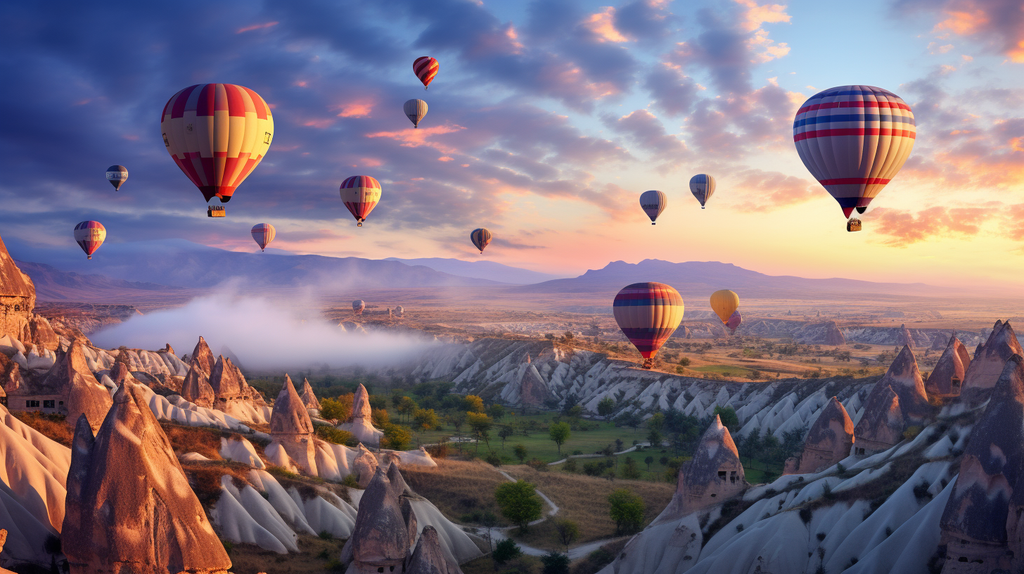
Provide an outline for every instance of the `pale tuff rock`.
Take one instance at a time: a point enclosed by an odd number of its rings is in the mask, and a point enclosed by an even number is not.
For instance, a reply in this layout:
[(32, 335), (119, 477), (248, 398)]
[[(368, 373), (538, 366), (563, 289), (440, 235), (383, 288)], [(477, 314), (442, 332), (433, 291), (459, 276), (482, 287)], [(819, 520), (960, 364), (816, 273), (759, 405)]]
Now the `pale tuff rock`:
[(877, 382), (868, 397), (865, 403), (871, 403), (874, 396), (885, 393), (886, 387), (891, 387), (899, 397), (899, 402), (904, 416), (912, 420), (919, 420), (929, 413), (929, 405), (924, 383), (914, 355), (909, 346), (904, 346), (892, 363), (884, 376)]
[(207, 376), (197, 362), (193, 361), (183, 382), (180, 395), (186, 400), (198, 406), (212, 408), (215, 400), (215, 394)]
[(412, 555), (409, 559), (405, 570), (406, 574), (463, 574), (457, 563), (450, 561), (443, 551), (439, 540), (437, 531), (431, 526), (426, 526), (422, 531)]
[(127, 382), (114, 395), (114, 403), (95, 438), (85, 417), (80, 417), (76, 426), (68, 483), (67, 510), (63, 526), (63, 549), (74, 573), (98, 573), (165, 574), (169, 572), (222, 573), (231, 567), (231, 562), (190, 487), (170, 444), (146, 402), (140, 386)]
[(1015, 560), (1013, 550), (1020, 550), (1022, 519), (1015, 511), (1021, 508), (1022, 493), (1018, 490), (1024, 490), (1024, 359), (1018, 354), (1008, 359), (991, 393), (991, 398), (980, 421), (976, 424), (966, 448), (954, 489), (941, 517), (942, 541), (948, 547), (943, 573), (993, 572), (999, 569), (1015, 571), (1024, 564), (1019, 554)]
[(361, 488), (366, 488), (374, 476), (379, 466), (377, 459), (371, 451), (361, 444), (357, 448), (357, 454), (352, 463), (352, 470)]
[(270, 421), (271, 433), (274, 442), (279, 443), (292, 461), (301, 468), (303, 472), (311, 476), (318, 476), (314, 435), (314, 428), (308, 413), (289, 376), (287, 374), (285, 383), (275, 402)]
[(249, 398), (248, 385), (237, 368), (233, 364), (231, 360), (221, 355), (217, 360), (211, 372), (209, 380), (215, 394), (215, 407), (220, 408), (230, 401), (243, 400)]
[(964, 380), (966, 370), (969, 366), (971, 361), (967, 349), (954, 334), (949, 340), (941, 356), (926, 381), (925, 387), (928, 394), (943, 397), (959, 396), (961, 390), (961, 386)]
[(854, 425), (846, 410), (836, 397), (832, 397), (828, 403), (822, 410), (807, 434), (803, 452), (798, 458), (787, 460), (786, 474), (801, 474), (818, 472), (831, 466), (849, 456), (854, 440)]
[(727, 428), (721, 423), (720, 416), (716, 415), (714, 421), (702, 436), (692, 459), (684, 463), (680, 469), (676, 492), (664, 514), (677, 517), (724, 501), (740, 493), (748, 487), (739, 457), (737, 448)]
[(1024, 354), (1024, 352), (1010, 324), (997, 321), (990, 335), (983, 345), (976, 353), (970, 364), (965, 371), (961, 394), (965, 401), (978, 404), (988, 398), (1001, 374), (1006, 361), (1015, 354)]
[(190, 357), (191, 363), (196, 364), (208, 378), (211, 376), (215, 364), (215, 360), (211, 350), (204, 338), (201, 335)]
[(301, 398), (303, 403), (307, 409), (311, 409), (316, 411), (320, 411), (320, 404), (313, 391), (308, 379), (304, 378), (303, 387)]
[(380, 568), (389, 573), (402, 568), (409, 554), (410, 546), (409, 525), (403, 515), (400, 498), (394, 493), (391, 484), (382, 468), (378, 468), (361, 498), (353, 532), (342, 551), (341, 559), (343, 563), (352, 562), (347, 572), (351, 574), (376, 574)]
[(900, 398), (890, 385), (880, 389), (876, 386), (867, 399), (863, 416), (855, 427), (855, 445), (854, 450), (857, 455), (867, 455), (888, 449), (902, 440), (905, 423)]
[(371, 408), (369, 403), (368, 392), (361, 383), (354, 394), (352, 415), (347, 422), (338, 425), (338, 429), (349, 431), (362, 443), (374, 447), (379, 446), (380, 440), (383, 436), (383, 432), (373, 427), (371, 417)]
[(902, 323), (896, 334), (896, 345), (900, 347), (900, 345), (911, 348), (917, 347), (916, 346), (914, 338), (905, 324)]
[(26, 341), (31, 341), (31, 331), (29, 325), (34, 307), (36, 295), (34, 286), (30, 278), (19, 269), (9, 254), (0, 237), (0, 309), (6, 312), (0, 313), (0, 335), (6, 334), (15, 339)]
[(353, 407), (352, 414), (347, 422), (351, 423), (360, 420), (368, 420), (371, 418), (372, 410), (369, 403), (368, 392), (364, 385), (360, 384), (355, 391), (353, 399)]

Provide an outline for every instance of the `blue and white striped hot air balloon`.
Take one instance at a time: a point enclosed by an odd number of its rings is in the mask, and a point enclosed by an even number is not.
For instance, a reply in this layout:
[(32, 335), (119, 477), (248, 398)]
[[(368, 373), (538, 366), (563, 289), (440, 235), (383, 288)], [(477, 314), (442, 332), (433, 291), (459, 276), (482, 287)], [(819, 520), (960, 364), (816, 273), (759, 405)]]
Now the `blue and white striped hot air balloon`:
[(657, 190), (649, 190), (642, 193), (640, 197), (640, 204), (642, 209), (649, 217), (653, 225), (655, 225), (657, 217), (663, 212), (667, 205), (667, 197), (665, 193)]
[(706, 203), (710, 198), (714, 192), (716, 187), (716, 183), (715, 178), (707, 174), (697, 174), (690, 179), (689, 185), (691, 192), (700, 203), (703, 210)]

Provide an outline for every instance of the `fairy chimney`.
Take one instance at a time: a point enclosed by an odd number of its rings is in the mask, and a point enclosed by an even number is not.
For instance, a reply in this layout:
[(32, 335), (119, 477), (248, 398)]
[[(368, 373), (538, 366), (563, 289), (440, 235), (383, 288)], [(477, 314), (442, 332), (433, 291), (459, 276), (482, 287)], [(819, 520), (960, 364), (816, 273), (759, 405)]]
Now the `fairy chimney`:
[(913, 348), (917, 346), (911, 333), (904, 323), (900, 327), (896, 333), (896, 345), (899, 346), (901, 345), (906, 347)]
[(909, 346), (904, 346), (882, 378), (876, 382), (865, 403), (871, 403), (873, 395), (884, 394), (886, 387), (891, 387), (899, 397), (899, 401), (902, 412), (909, 419), (917, 421), (922, 419), (930, 410), (925, 386), (914, 355)]
[(337, 427), (352, 433), (361, 443), (376, 447), (383, 436), (383, 432), (373, 427), (371, 415), (372, 411), (369, 402), (368, 392), (361, 383), (354, 394), (352, 414), (346, 423), (341, 424)]
[(841, 346), (847, 344), (845, 337), (835, 321), (831, 320), (826, 323), (823, 344), (828, 345)]
[(854, 440), (854, 425), (846, 410), (836, 397), (832, 397), (823, 409), (808, 432), (803, 451), (791, 468), (787, 468), (787, 474), (800, 474), (818, 472), (831, 466), (849, 456)]
[(372, 452), (360, 443), (356, 449), (357, 452), (352, 464), (353, 473), (361, 489), (366, 487), (373, 478), (379, 465), (377, 459)]
[(209, 379), (211, 375), (214, 367), (215, 361), (211, 350), (204, 338), (201, 336), (191, 355), (191, 363), (196, 364)]
[(523, 371), (520, 377), (519, 394), (521, 404), (531, 406), (540, 406), (544, 404), (546, 400), (551, 399), (552, 395), (548, 386), (538, 371), (536, 366), (529, 363), (520, 367)]
[(888, 385), (879, 391), (877, 386), (871, 393), (865, 403), (864, 413), (854, 430), (855, 437), (854, 452), (858, 455), (868, 455), (885, 450), (899, 443), (903, 438), (905, 420), (899, 395)]
[(405, 569), (405, 574), (463, 574), (457, 563), (446, 556), (435, 527), (427, 525), (423, 530), (412, 554), (408, 560)]
[(215, 398), (215, 394), (213, 389), (209, 382), (208, 378), (197, 363), (193, 362), (190, 366), (182, 384), (181, 396), (186, 400), (198, 406), (209, 408), (213, 407)]
[(1020, 510), (1021, 494), (1016, 491), (1018, 486), (1024, 486), (1024, 359), (1017, 353), (1008, 359), (991, 392), (991, 400), (972, 432), (963, 456), (958, 477), (940, 520), (941, 535), (940, 544), (946, 545), (947, 551), (943, 572), (953, 573), (1015, 571), (1020, 565), (1009, 546), (1019, 546)]
[(1024, 352), (1009, 322), (1004, 323), (997, 321), (992, 332), (981, 348), (976, 353), (970, 364), (965, 370), (961, 394), (963, 400), (976, 404), (983, 402), (988, 399), (995, 385), (1001, 374), (1006, 361), (1015, 354), (1022, 355)]
[(317, 476), (315, 456), (314, 428), (308, 413), (289, 376), (287, 374), (285, 383), (275, 402), (270, 420), (271, 434), (272, 439), (280, 444), (291, 459), (308, 474), (312, 476)]
[(411, 545), (408, 517), (403, 515), (401, 499), (395, 493), (382, 467), (378, 468), (362, 496), (351, 536), (342, 551), (341, 560), (344, 564), (350, 562), (347, 574), (369, 574), (401, 572), (409, 553)]
[(302, 401), (306, 408), (318, 411), (320, 410), (320, 404), (313, 391), (308, 379), (304, 378), (303, 388), (301, 396)]
[(359, 384), (354, 394), (352, 414), (347, 422), (351, 423), (362, 420), (369, 421), (371, 418), (372, 410), (369, 403), (368, 392), (363, 384)]
[(18, 268), (0, 237), (0, 336), (9, 335), (13, 338), (23, 341), (31, 341), (31, 330), (29, 325), (36, 297), (35, 289), (31, 279)]
[(680, 469), (676, 492), (671, 504), (675, 505), (677, 510), (686, 513), (698, 510), (724, 501), (740, 493), (747, 488), (743, 466), (740, 461), (737, 448), (727, 428), (721, 423), (720, 416), (716, 415), (714, 421), (702, 436), (692, 459), (684, 463)]
[(80, 416), (75, 428), (70, 469), (67, 481), (66, 511), (61, 534), (62, 548), (73, 574), (98, 573), (166, 574), (171, 571), (204, 574), (226, 573), (231, 562), (190, 485), (167, 438), (148, 405), (142, 387), (127, 379), (114, 396), (113, 404), (95, 437), (85, 416)]
[(960, 340), (954, 335), (949, 340), (941, 356), (926, 381), (925, 387), (928, 394), (940, 397), (954, 397), (960, 394), (966, 370), (969, 366), (971, 361), (967, 350)]

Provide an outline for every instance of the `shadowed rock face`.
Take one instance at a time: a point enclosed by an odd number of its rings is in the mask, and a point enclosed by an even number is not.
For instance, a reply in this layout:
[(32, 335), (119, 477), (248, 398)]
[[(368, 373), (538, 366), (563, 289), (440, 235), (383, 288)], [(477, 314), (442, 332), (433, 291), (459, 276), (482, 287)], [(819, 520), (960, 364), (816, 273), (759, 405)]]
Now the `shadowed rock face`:
[(826, 329), (824, 337), (824, 344), (840, 346), (846, 344), (846, 339), (836, 322), (834, 320), (828, 322), (826, 325)]
[(31, 334), (29, 324), (36, 297), (35, 288), (30, 278), (21, 272), (9, 254), (1, 238), (0, 240), (0, 306), (7, 311), (0, 313), (0, 336), (6, 334), (23, 341), (28, 341)]
[(75, 338), (66, 351), (58, 354), (57, 361), (41, 381), (31, 385), (21, 384), (15, 389), (7, 388), (9, 396), (56, 395), (63, 402), (69, 424), (76, 420), (79, 415), (85, 414), (92, 428), (98, 429), (111, 405), (110, 395), (106, 388), (98, 382), (88, 366), (83, 351), (82, 343)]
[(875, 395), (884, 394), (886, 387), (890, 387), (899, 397), (899, 401), (903, 414), (912, 420), (919, 420), (930, 411), (924, 383), (917, 364), (916, 358), (908, 346), (904, 346), (892, 363), (883, 378), (878, 381), (867, 398), (866, 403), (870, 403)]
[(357, 448), (358, 453), (353, 461), (352, 468), (354, 473), (361, 488), (366, 488), (375, 475), (379, 466), (376, 457), (363, 445), (359, 444)]
[(215, 360), (213, 354), (204, 338), (200, 336), (199, 340), (191, 355), (191, 363), (196, 364), (209, 379), (211, 375), (215, 364)]
[(965, 400), (974, 403), (980, 403), (988, 398), (1001, 374), (1006, 361), (1015, 354), (1024, 354), (1024, 352), (1010, 324), (997, 321), (991, 334), (982, 347), (977, 352), (965, 371), (961, 394)]
[(854, 425), (846, 410), (836, 397), (832, 397), (828, 404), (823, 408), (821, 413), (809, 430), (798, 465), (794, 472), (798, 474), (817, 472), (831, 466), (849, 456), (851, 448), (854, 442)]
[(966, 557), (969, 563), (977, 559), (984, 559), (985, 573), (998, 568), (1011, 569), (1012, 559), (1006, 545), (1018, 539), (1019, 518), (1009, 512), (1011, 501), (1022, 499), (1017, 487), (1024, 487), (1024, 359), (1015, 354), (1007, 362), (992, 391), (991, 399), (980, 421), (975, 425), (965, 451), (956, 483), (941, 518), (942, 543), (947, 544), (947, 566), (955, 569), (961, 557)]
[(186, 400), (200, 406), (208, 408), (212, 408), (215, 400), (215, 393), (207, 377), (197, 363), (193, 362), (190, 366), (189, 370), (182, 384), (181, 396)]
[(292, 380), (286, 374), (286, 381), (275, 402), (270, 421), (272, 435), (284, 434), (289, 435), (312, 435), (314, 430), (311, 420), (301, 399), (295, 389)]
[(946, 397), (959, 395), (966, 370), (970, 363), (969, 353), (957, 337), (951, 336), (943, 352), (927, 380), (925, 386), (927, 393), (931, 395)]
[(532, 406), (542, 406), (544, 402), (552, 397), (547, 385), (537, 370), (531, 363), (525, 366), (520, 383), (520, 400), (522, 404)]
[[(394, 493), (391, 484), (382, 468), (378, 468), (360, 500), (359, 508), (352, 534), (342, 554), (342, 562), (352, 559), (355, 572), (377, 572), (377, 568), (384, 568), (384, 572), (400, 571), (409, 553), (410, 543), (408, 525), (402, 513), (400, 501)], [(350, 566), (349, 573), (354, 570)]]
[(210, 574), (227, 572), (231, 562), (207, 519), (204, 511), (188, 483), (170, 444), (149, 408), (140, 387), (128, 381), (115, 393), (114, 404), (94, 438), (85, 416), (78, 418), (74, 437), (65, 516), (62, 531), (62, 547), (74, 573), (107, 573), (162, 574), (182, 572)]
[(745, 490), (747, 486), (743, 468), (740, 462), (737, 448), (727, 428), (722, 425), (720, 418), (717, 414), (715, 419), (702, 436), (692, 459), (681, 466), (676, 493), (670, 505), (675, 505), (677, 512), (686, 513), (719, 503)]
[(249, 398), (248, 385), (237, 368), (230, 359), (220, 355), (217, 360), (210, 375), (210, 384), (214, 391), (217, 401), (241, 400)]
[(913, 336), (905, 324), (902, 323), (896, 334), (896, 344), (912, 348), (916, 347)]
[(463, 574), (457, 563), (450, 562), (445, 556), (441, 547), (437, 531), (431, 526), (426, 526), (421, 533), (419, 540), (412, 555), (409, 559), (405, 570), (406, 574)]
[(866, 402), (864, 414), (855, 428), (856, 454), (869, 454), (890, 448), (902, 440), (905, 422), (899, 397), (895, 391), (888, 385), (877, 393), (877, 386), (869, 396)]
[(313, 391), (308, 379), (304, 379), (303, 388), (301, 398), (304, 405), (309, 409), (320, 410), (320, 404)]

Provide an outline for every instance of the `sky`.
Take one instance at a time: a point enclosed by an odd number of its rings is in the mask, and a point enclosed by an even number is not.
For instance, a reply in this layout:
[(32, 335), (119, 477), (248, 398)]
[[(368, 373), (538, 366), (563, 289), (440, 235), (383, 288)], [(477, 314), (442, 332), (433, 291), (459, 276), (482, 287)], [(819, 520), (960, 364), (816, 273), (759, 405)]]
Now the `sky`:
[[(7, 2), (0, 4), (0, 103), (5, 111), (0, 122), (0, 236), (32, 245), (74, 250), (73, 225), (92, 218), (106, 225), (109, 243), (179, 238), (241, 252), (257, 249), (248, 232), (256, 222), (270, 222), (278, 229), (274, 247), (296, 253), (383, 258), (449, 257), (479, 260), (468, 233), (486, 226), (495, 236), (483, 259), (570, 277), (615, 260), (724, 261), (766, 273), (964, 286), (984, 284), (1024, 294), (1024, 6), (1017, 0), (867, 0), (852, 2), (667, 1), (308, 0), (224, 2)], [(847, 233), (840, 208), (802, 166), (792, 140), (792, 118), (802, 102), (822, 89), (848, 84), (876, 85), (898, 94), (914, 109), (917, 140), (909, 161), (863, 216), (864, 232)], [(208, 82), (237, 83), (257, 91), (272, 107), (276, 131), (268, 155), (235, 193), (224, 219), (207, 219), (202, 195), (176, 167), (161, 141), (159, 115), (170, 96), (188, 85)], [(350, 175), (371, 175), (382, 183), (383, 199), (360, 229), (340, 201), (338, 185)], [(668, 207), (653, 227), (638, 205), (639, 194), (650, 188), (668, 193)], [(718, 189), (703, 212), (687, 188), (696, 173), (714, 174)], [(441, 69), (427, 92), (412, 73), (412, 61), (423, 54), (437, 58)], [(422, 97), (431, 108), (417, 130), (402, 113), (402, 102)], [(117, 193), (103, 178), (107, 165), (127, 165), (130, 178)]]

